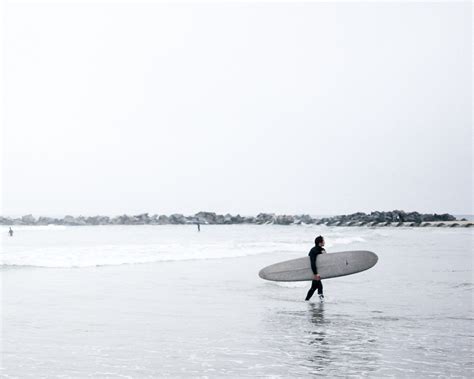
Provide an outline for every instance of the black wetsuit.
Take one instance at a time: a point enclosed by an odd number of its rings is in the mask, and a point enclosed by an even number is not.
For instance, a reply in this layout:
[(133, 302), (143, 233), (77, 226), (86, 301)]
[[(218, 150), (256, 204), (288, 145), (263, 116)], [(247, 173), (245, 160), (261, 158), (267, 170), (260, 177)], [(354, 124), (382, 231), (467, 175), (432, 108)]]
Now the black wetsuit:
[[(314, 246), (310, 251), (308, 255), (309, 255), (311, 264), (311, 267), (314, 275), (318, 274), (318, 272), (316, 262), (317, 255), (324, 253), (325, 253), (325, 249), (319, 246)], [(305, 300), (310, 300), (317, 288), (317, 290), (319, 295), (323, 295), (323, 286), (321, 280), (312, 280), (312, 285), (309, 291), (308, 292)]]

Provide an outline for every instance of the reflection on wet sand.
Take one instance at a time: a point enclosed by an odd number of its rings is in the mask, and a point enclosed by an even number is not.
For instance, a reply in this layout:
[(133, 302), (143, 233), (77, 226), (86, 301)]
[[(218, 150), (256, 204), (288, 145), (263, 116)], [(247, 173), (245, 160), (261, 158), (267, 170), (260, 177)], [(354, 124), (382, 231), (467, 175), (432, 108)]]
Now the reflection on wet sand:
[(310, 339), (310, 344), (318, 343), (319, 344), (324, 344), (326, 336), (325, 323), (326, 323), (324, 315), (324, 303), (309, 303), (309, 318), (314, 327), (312, 329), (309, 334), (313, 337), (311, 341)]
[(357, 375), (357, 368), (361, 369), (365, 372), (371, 372), (375, 369), (379, 356), (375, 342), (372, 338), (374, 332), (373, 326), (370, 322), (343, 314), (334, 314), (325, 310), (325, 303), (309, 303), (308, 308), (309, 332), (308, 349), (309, 353), (307, 359), (313, 373), (326, 374), (336, 373), (344, 367), (352, 374)]
[(324, 303), (308, 303), (308, 314), (311, 328), (309, 331), (310, 336), (309, 343), (310, 346), (308, 360), (310, 361), (312, 368), (315, 372), (320, 372), (326, 369), (331, 360), (331, 352), (328, 346), (326, 326), (328, 322), (325, 317)]
[(317, 303), (310, 303), (312, 302), (308, 303), (309, 307), (309, 311), (310, 317), (311, 322), (316, 325), (320, 325), (324, 324), (325, 321), (324, 316), (324, 303), (321, 302)]

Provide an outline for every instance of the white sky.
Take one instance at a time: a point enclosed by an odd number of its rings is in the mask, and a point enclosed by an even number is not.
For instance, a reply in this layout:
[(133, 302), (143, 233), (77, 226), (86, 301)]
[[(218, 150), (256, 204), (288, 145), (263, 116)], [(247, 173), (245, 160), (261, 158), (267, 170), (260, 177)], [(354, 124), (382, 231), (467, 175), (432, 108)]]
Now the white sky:
[(397, 209), (472, 214), (472, 16), (470, 3), (268, 3), (264, 2), (184, 4), (137, 2), (30, 3), (3, 2), (3, 173), (2, 188), (4, 216), (31, 213), (38, 215), (196, 212), (201, 210), (247, 214), (262, 212), (328, 214)]

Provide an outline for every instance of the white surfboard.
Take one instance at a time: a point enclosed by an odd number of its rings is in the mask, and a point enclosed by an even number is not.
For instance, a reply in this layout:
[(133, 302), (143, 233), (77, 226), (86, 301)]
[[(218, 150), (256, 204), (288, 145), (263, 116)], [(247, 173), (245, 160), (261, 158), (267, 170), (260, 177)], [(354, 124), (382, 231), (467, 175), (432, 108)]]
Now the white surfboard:
[[(318, 255), (316, 262), (321, 279), (325, 279), (348, 275), (360, 272), (368, 269), (372, 267), (377, 263), (378, 257), (374, 252), (358, 250), (360, 251), (348, 251), (322, 254)], [(260, 270), (259, 275), (262, 279), (287, 282), (294, 281), (307, 281), (313, 279), (313, 273), (311, 268), (310, 257), (307, 256), (302, 258), (294, 259), (270, 265)]]

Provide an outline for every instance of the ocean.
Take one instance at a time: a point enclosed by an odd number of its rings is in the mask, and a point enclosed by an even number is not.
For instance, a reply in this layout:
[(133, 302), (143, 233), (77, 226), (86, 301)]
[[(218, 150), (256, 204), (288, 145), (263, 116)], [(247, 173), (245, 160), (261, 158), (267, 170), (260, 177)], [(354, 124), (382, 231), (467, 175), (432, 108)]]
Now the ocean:
[[(473, 228), (396, 228), (255, 225), (202, 225), (199, 233), (194, 225), (137, 226), (16, 226), (14, 237), (8, 237), (6, 228), (2, 226), (1, 279), (1, 332), (0, 377), (39, 378), (131, 377), (136, 378), (172, 377), (304, 377), (316, 375), (326, 377), (470, 377), (474, 376), (473, 251)], [(323, 281), (326, 301), (304, 301), (310, 282), (280, 283), (264, 281), (258, 277), (258, 271), (269, 264), (306, 255), (320, 233), (325, 237), (327, 253), (360, 249), (375, 251), (380, 258), (376, 266), (362, 273)]]

